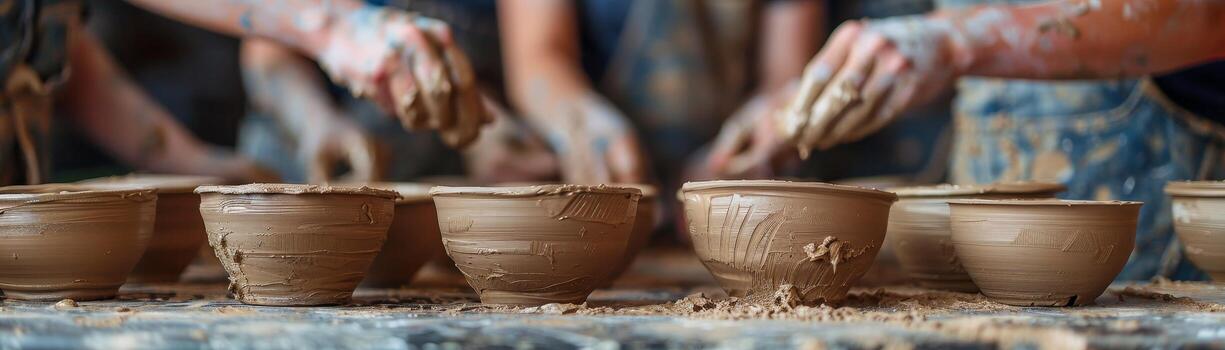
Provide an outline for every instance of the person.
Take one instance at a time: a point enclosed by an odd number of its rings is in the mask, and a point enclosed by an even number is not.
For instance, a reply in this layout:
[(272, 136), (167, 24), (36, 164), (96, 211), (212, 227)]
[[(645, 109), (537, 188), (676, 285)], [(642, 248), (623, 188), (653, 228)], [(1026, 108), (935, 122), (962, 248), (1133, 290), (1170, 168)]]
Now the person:
[(1067, 198), (1144, 201), (1134, 253), (1118, 279), (1146, 279), (1154, 276), (1200, 278), (1182, 257), (1172, 232), (1169, 201), (1162, 191), (1166, 181), (1225, 177), (1225, 86), (1220, 84), (1225, 74), (1225, 31), (1219, 30), (1225, 3), (1213, 2), (1100, 0), (1082, 1), (1012, 1), (1008, 4), (979, 5), (973, 0), (940, 0), (941, 9), (925, 15), (843, 23), (805, 70), (795, 94), (773, 120), (759, 122), (759, 128), (777, 128), (777, 133), (760, 133), (768, 144), (791, 143), (802, 153), (860, 139), (895, 121), (899, 113), (957, 85), (956, 135), (951, 172), (954, 183), (984, 183), (1019, 180), (1049, 180), (1068, 184)]
[(470, 180), (477, 183), (532, 182), (548, 181), (556, 176), (555, 159), (548, 149), (501, 106), (501, 66), (495, 0), (366, 1), (370, 4), (397, 8), (438, 19), (418, 19), (432, 26), (442, 26), (440, 21), (449, 22), (454, 43), (469, 56), (487, 110), (499, 117), (482, 131), (483, 136), (461, 153), (449, 149), (433, 134), (404, 131), (367, 102), (347, 97), (325, 82), (316, 64), (289, 48), (267, 40), (244, 40), (241, 51), (243, 76), (252, 100), (252, 113), (242, 124), (238, 150), (264, 165), (274, 168), (289, 181), (325, 182), (335, 180), (345, 165), (351, 171), (343, 176), (345, 181), (417, 181), (426, 177), (459, 175), (467, 171)]
[[(5, 89), (0, 94), (0, 141), (5, 183), (19, 182), (38, 183), (46, 179), (45, 136), (53, 101), (72, 115), (90, 137), (124, 161), (144, 171), (212, 174), (250, 182), (273, 178), (249, 160), (209, 148), (190, 135), (121, 73), (94, 38), (81, 28), (81, 2), (65, 0), (1, 0), (0, 23), (0, 77)], [(333, 78), (397, 116), (405, 127), (437, 129), (450, 145), (463, 146), (472, 142), (488, 119), (473, 85), (470, 68), (451, 41), (447, 27), (433, 23), (419, 27), (418, 17), (350, 1), (301, 0), (272, 3), (132, 0), (133, 4), (228, 34), (276, 40), (320, 60)], [(51, 95), (62, 82), (62, 96)]]

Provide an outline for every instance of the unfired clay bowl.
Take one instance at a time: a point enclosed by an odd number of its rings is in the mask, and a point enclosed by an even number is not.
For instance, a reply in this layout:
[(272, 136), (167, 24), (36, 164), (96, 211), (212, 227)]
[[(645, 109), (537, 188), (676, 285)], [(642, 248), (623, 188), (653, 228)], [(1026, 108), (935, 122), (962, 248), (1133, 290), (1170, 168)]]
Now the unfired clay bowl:
[(738, 297), (768, 296), (782, 288), (794, 287), (805, 303), (827, 302), (834, 303), (844, 299), (848, 290), (868, 270), (884, 239), (890, 206), (897, 198), (894, 194), (865, 188), (809, 182), (745, 180), (741, 181), (714, 181), (686, 183), (681, 190), (689, 232), (697, 255), (729, 295)]
[(152, 234), (157, 200), (155, 190), (147, 188), (103, 188), (75, 185), (38, 185), (34, 186), (13, 186), (0, 188), (0, 257), (0, 288), (9, 299), (52, 301), (68, 298), (76, 300), (96, 300), (113, 298), (143, 254)]
[(654, 186), (642, 184), (621, 184), (621, 186), (636, 188), (642, 192), (642, 196), (638, 203), (633, 227), (624, 256), (620, 264), (613, 272), (610, 278), (610, 283), (620, 277), (632, 264), (637, 256), (648, 244), (657, 223), (656, 213), (658, 200), (658, 190)]
[(311, 185), (270, 184), (252, 184), (239, 186), (203, 186), (195, 190), (201, 195), (201, 209), (210, 243), (229, 276), (231, 293), (241, 302), (254, 305), (295, 306), (341, 304), (348, 302), (354, 289), (365, 276), (372, 262), (381, 249), (394, 215), (394, 199), (399, 196), (394, 192), (363, 187), (342, 187)]
[(408, 285), (419, 270), (426, 263), (437, 256), (443, 251), (435, 206), (429, 194), (430, 185), (408, 183), (376, 183), (369, 186), (397, 192), (401, 197), (395, 201), (395, 214), (382, 249), (375, 259), (361, 287), (392, 288)]
[(984, 295), (997, 302), (1019, 306), (1069, 306), (1091, 304), (1103, 292), (1122, 269), (1133, 249), (1138, 215), (1142, 203), (1115, 201), (1076, 201), (1049, 199), (1029, 200), (995, 200), (966, 199), (950, 201), (952, 237), (958, 259)]
[(100, 178), (83, 181), (81, 184), (100, 186), (142, 186), (156, 189), (158, 197), (153, 235), (144, 254), (128, 278), (128, 282), (145, 282), (166, 283), (178, 281), (181, 273), (196, 257), (196, 252), (203, 246), (207, 239), (199, 209), (199, 195), (192, 192), (197, 186), (223, 183), (223, 179), (205, 176), (135, 174), (131, 175)]
[(1172, 206), (1174, 225), (1179, 239), (1184, 246), (1188, 259), (1199, 268), (1209, 274), (1215, 282), (1225, 282), (1225, 181), (1194, 181), (1192, 182), (1172, 182), (1167, 185), (1166, 192), (1172, 196)]
[(896, 255), (902, 269), (909, 277), (923, 287), (961, 292), (974, 293), (979, 291), (956, 257), (951, 239), (948, 199), (1049, 199), (1066, 189), (1062, 184), (1027, 182), (1023, 183), (1004, 183), (989, 185), (942, 185), (901, 187), (888, 190), (899, 196), (899, 201), (893, 205), (890, 214), (887, 242)]
[(499, 304), (536, 305), (551, 303), (582, 303), (593, 290), (607, 282), (611, 274), (622, 262), (634, 223), (641, 191), (633, 188), (600, 186), (558, 185), (542, 185), (522, 187), (436, 187), (430, 191), (436, 203), (444, 247), (484, 303)]

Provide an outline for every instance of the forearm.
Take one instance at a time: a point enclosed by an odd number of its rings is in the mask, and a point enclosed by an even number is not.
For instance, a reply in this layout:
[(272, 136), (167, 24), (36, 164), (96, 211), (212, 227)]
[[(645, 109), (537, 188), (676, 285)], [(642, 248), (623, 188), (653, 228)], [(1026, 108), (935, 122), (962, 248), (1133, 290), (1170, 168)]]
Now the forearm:
[(83, 30), (78, 30), (79, 36), (72, 42), (69, 53), (72, 75), (65, 88), (66, 98), (61, 99), (61, 105), (72, 116), (86, 135), (118, 159), (142, 171), (174, 173), (188, 173), (208, 167), (208, 162), (213, 155), (209, 147), (198, 140), (172, 118), (168, 112), (156, 104), (125, 76), (92, 35)]
[(364, 23), (358, 16), (373, 15), (376, 11), (362, 11), (369, 7), (356, 0), (282, 0), (264, 3), (248, 0), (128, 0), (129, 2), (160, 14), (215, 31), (236, 36), (265, 38), (317, 56), (327, 39), (328, 28), (347, 16)]
[(244, 83), (255, 108), (273, 117), (291, 133), (299, 137), (311, 127), (318, 128), (334, 121), (339, 112), (326, 94), (323, 80), (312, 62), (280, 45), (259, 39), (250, 39), (243, 42), (241, 55)]
[(759, 93), (766, 93), (779, 89), (800, 75), (809, 61), (816, 53), (822, 43), (818, 33), (824, 30), (826, 15), (825, 1), (786, 1), (769, 4), (764, 10), (760, 33), (761, 41), (758, 58), (758, 74), (761, 78), (757, 89)]
[(1225, 57), (1225, 30), (1220, 24), (1225, 18), (1225, 1), (1159, 1), (1139, 2), (1123, 0), (1101, 0), (1097, 1), (1054, 1), (1031, 6), (985, 6), (966, 9), (937, 12), (930, 16), (932, 25), (947, 25), (954, 34), (950, 36), (957, 68), (967, 75), (1049, 79), (1111, 78), (1163, 72), (1204, 61)]

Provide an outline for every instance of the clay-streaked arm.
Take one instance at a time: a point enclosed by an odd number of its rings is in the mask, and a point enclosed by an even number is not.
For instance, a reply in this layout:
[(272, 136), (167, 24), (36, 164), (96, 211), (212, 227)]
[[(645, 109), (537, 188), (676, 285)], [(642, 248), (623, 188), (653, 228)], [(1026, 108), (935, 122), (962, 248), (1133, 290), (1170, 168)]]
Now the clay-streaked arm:
[(406, 128), (426, 128), (439, 130), (445, 142), (461, 147), (471, 143), (479, 133), (480, 126), (488, 122), (475, 81), (475, 75), (464, 53), (455, 44), (449, 28), (444, 22), (392, 9), (368, 5), (356, 0), (290, 0), (268, 1), (225, 0), (128, 0), (133, 3), (161, 14), (216, 31), (246, 38), (262, 38), (291, 47), (319, 63), (335, 82), (347, 86), (355, 95), (370, 99), (391, 114), (397, 115)]
[(806, 69), (796, 95), (780, 118), (779, 131), (798, 146), (802, 156), (813, 148), (823, 149), (865, 137), (891, 122), (906, 109), (922, 104), (947, 90), (958, 77), (965, 75), (1042, 79), (1082, 78), (1117, 78), (1162, 72), (1213, 59), (1225, 58), (1225, 32), (1219, 24), (1225, 17), (1225, 1), (1206, 1), (1077, 0), (1048, 2), (1025, 6), (994, 5), (944, 11), (923, 15), (843, 23)]
[(205, 144), (192, 135), (121, 72), (119, 68), (91, 34), (83, 30), (77, 29), (69, 49), (70, 75), (58, 103), (70, 115), (86, 135), (118, 159), (141, 171), (160, 173), (177, 173), (211, 175), (223, 177), (233, 181), (274, 181), (280, 177), (229, 151), (223, 151)]
[(566, 182), (589, 184), (615, 182), (639, 183), (644, 181), (647, 163), (639, 148), (637, 139), (625, 116), (595, 91), (580, 66), (578, 29), (574, 5), (568, 1), (542, 0), (512, 0), (499, 2), (499, 14), (509, 95), (511, 102), (545, 137), (561, 158), (563, 177)]

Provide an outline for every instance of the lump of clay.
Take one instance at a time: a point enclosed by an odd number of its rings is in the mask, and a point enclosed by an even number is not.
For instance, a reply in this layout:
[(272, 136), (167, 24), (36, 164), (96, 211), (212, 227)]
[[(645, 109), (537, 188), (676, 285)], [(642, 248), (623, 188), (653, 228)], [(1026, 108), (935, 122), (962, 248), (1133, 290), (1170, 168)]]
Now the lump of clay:
[(110, 188), (74, 185), (38, 185), (34, 186), (13, 186), (0, 188), (0, 239), (0, 287), (6, 298), (26, 300), (51, 301), (70, 299), (81, 301), (113, 298), (143, 254), (152, 234), (157, 197), (153, 189), (136, 187)]
[(999, 200), (964, 199), (950, 201), (952, 238), (956, 256), (983, 294), (993, 301), (1015, 306), (1066, 306), (1090, 304), (1106, 289), (1123, 267), (1133, 250), (1138, 216), (1142, 203), (1115, 201), (1075, 201), (1050, 199), (1026, 200)]
[(804, 303), (838, 302), (844, 299), (849, 288), (868, 270), (884, 239), (890, 205), (898, 199), (894, 194), (865, 188), (818, 183), (746, 180), (742, 181), (715, 181), (686, 183), (681, 191), (688, 228), (696, 254), (730, 296), (769, 296), (785, 284), (797, 288)]
[(498, 304), (539, 305), (551, 303), (582, 303), (594, 289), (607, 283), (613, 270), (621, 265), (633, 226), (641, 191), (637, 189), (605, 186), (543, 185), (520, 187), (436, 187), (430, 191), (436, 203), (444, 247), (484, 303)]
[(293, 306), (342, 304), (349, 301), (353, 291), (365, 275), (382, 246), (393, 218), (395, 192), (362, 187), (274, 184), (251, 184), (239, 186), (202, 186), (195, 191), (201, 195), (200, 210), (203, 216), (210, 243), (229, 276), (231, 292), (239, 302), (258, 305)]
[(429, 261), (435, 258), (443, 251), (435, 206), (429, 193), (430, 186), (422, 184), (404, 183), (375, 183), (368, 186), (397, 192), (400, 196), (395, 203), (395, 214), (382, 249), (373, 262), (368, 273), (360, 286), (378, 288), (394, 288), (408, 285), (419, 270)]
[(197, 186), (222, 184), (224, 179), (205, 176), (134, 174), (130, 175), (100, 178), (88, 180), (79, 183), (96, 186), (142, 186), (156, 189), (158, 196), (153, 235), (144, 254), (128, 278), (129, 282), (173, 283), (179, 281), (179, 276), (196, 257), (196, 253), (203, 245), (207, 238), (199, 209), (200, 198), (193, 191)]
[(1189, 181), (1185, 182), (1172, 182), (1167, 185), (1166, 192), (1173, 197), (1172, 206), (1174, 226), (1189, 260), (1199, 268), (1209, 274), (1213, 280), (1219, 283), (1225, 282), (1225, 181)]
[(1055, 183), (1019, 182), (988, 185), (942, 185), (901, 187), (888, 190), (899, 196), (899, 201), (891, 207), (886, 241), (896, 255), (901, 268), (907, 275), (923, 287), (971, 293), (979, 291), (954, 254), (949, 223), (949, 209), (947, 201), (953, 199), (1049, 199), (1065, 189), (1063, 185)]

